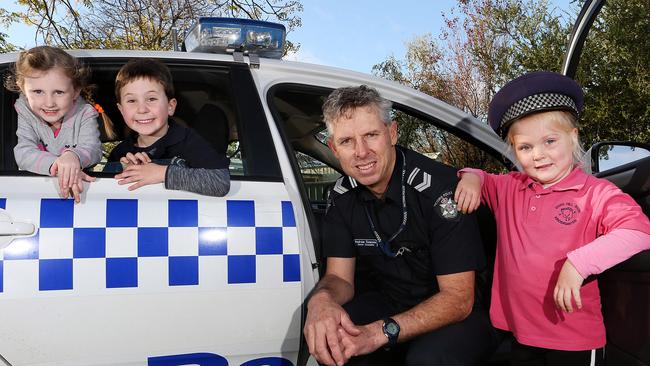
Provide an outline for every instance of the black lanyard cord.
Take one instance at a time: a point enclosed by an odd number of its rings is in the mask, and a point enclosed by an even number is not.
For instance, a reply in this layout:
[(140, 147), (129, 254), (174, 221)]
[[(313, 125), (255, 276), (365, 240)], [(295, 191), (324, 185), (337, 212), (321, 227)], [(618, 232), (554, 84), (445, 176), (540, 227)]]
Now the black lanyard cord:
[(405, 187), (406, 164), (404, 152), (400, 151), (402, 158), (401, 190), (402, 206), (402, 221), (397, 231), (386, 241), (382, 240), (381, 236), (378, 231), (377, 231), (371, 216), (367, 204), (364, 204), (364, 207), (368, 222), (382, 252), (388, 256), (393, 258), (401, 255), (406, 251), (410, 252), (410, 249), (406, 247), (401, 247), (397, 252), (393, 252), (390, 247), (390, 243), (406, 228), (407, 218), (407, 211)]

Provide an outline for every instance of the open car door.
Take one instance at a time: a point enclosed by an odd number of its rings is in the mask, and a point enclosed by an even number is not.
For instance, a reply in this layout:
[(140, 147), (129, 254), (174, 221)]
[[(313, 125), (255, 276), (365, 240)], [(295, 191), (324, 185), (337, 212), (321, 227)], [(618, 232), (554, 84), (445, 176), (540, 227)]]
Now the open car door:
[[(607, 332), (606, 365), (636, 365), (650, 365), (650, 251), (644, 251), (599, 276), (604, 318)], [(601, 142), (591, 147), (586, 160), (591, 166), (594, 175), (612, 182), (635, 199), (643, 209), (646, 215), (650, 215), (650, 145), (631, 141), (623, 142)], [(590, 28), (606, 1), (602, 0), (588, 0), (584, 4), (573, 29), (573, 33), (569, 41), (562, 69), (565, 75), (575, 77), (584, 43)]]
[[(650, 365), (650, 251), (644, 251), (603, 273), (599, 279), (605, 323), (607, 332), (607, 342), (606, 355), (607, 365)], [(594, 175), (612, 182), (634, 198), (646, 215), (650, 214), (650, 145), (626, 142), (600, 143), (593, 146), (590, 153)]]

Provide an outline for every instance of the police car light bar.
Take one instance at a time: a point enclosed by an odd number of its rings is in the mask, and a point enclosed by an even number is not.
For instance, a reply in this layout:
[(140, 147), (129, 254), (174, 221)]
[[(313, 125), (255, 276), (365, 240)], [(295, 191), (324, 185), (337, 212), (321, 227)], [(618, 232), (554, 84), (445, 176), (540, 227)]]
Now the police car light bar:
[(257, 20), (209, 17), (200, 17), (196, 23), (191, 27), (184, 41), (186, 51), (191, 52), (230, 53), (238, 51), (248, 54), (256, 54), (262, 57), (281, 59), (285, 40), (286, 30), (284, 26), (280, 24)]

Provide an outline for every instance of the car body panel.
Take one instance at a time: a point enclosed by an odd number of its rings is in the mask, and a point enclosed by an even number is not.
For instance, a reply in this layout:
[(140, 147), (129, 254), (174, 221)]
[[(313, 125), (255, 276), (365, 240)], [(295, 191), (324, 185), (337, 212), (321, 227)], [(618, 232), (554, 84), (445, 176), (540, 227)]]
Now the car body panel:
[(252, 350), (261, 355), (284, 355), (294, 359), (300, 338), (300, 308), (303, 298), (302, 283), (305, 275), (310, 276), (311, 266), (299, 244), (294, 210), (283, 183), (233, 181), (230, 194), (223, 199), (176, 191), (168, 191), (159, 185), (144, 187), (132, 193), (111, 178), (100, 178), (88, 187), (80, 204), (57, 198), (55, 178), (30, 176), (26, 177), (0, 177), (2, 206), (15, 220), (35, 223), (38, 235), (15, 239), (2, 253), (2, 281), (0, 296), (0, 313), (4, 314), (0, 342), (3, 356), (15, 365), (42, 365), (145, 364), (150, 356), (202, 352), (228, 355), (227, 359), (235, 363), (250, 360)]

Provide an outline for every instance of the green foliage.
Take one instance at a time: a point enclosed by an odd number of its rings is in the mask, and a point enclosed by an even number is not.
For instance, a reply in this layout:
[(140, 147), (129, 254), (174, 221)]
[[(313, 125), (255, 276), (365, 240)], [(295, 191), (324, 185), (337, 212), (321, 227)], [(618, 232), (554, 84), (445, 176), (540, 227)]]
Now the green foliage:
[(9, 43), (6, 41), (7, 35), (3, 33), (0, 32), (0, 53), (3, 53), (15, 51), (17, 49), (13, 44)]
[(468, 49), (477, 64), (483, 79), (488, 82), (491, 94), (507, 81), (528, 71), (541, 69), (555, 71), (560, 71), (561, 63), (567, 36), (570, 30), (564, 21), (549, 8), (548, 1), (522, 0), (508, 1), (476, 0), (467, 2), (463, 11), (466, 17), (464, 29), (468, 34)]
[[(16, 13), (9, 12), (5, 9), (0, 9), (0, 25), (6, 28), (13, 22), (17, 21), (18, 17)], [(7, 43), (7, 39), (8, 35), (4, 33), (0, 32), (0, 53), (11, 52), (17, 50), (16, 46), (8, 42)]]
[(646, 0), (609, 0), (594, 24), (587, 40), (577, 74), (577, 80), (584, 86), (586, 93), (585, 102), (586, 108), (582, 121), (581, 134), (583, 142), (588, 146), (598, 141), (609, 140), (617, 141), (628, 140), (650, 142), (650, 39), (648, 35), (650, 31), (650, 3)]

